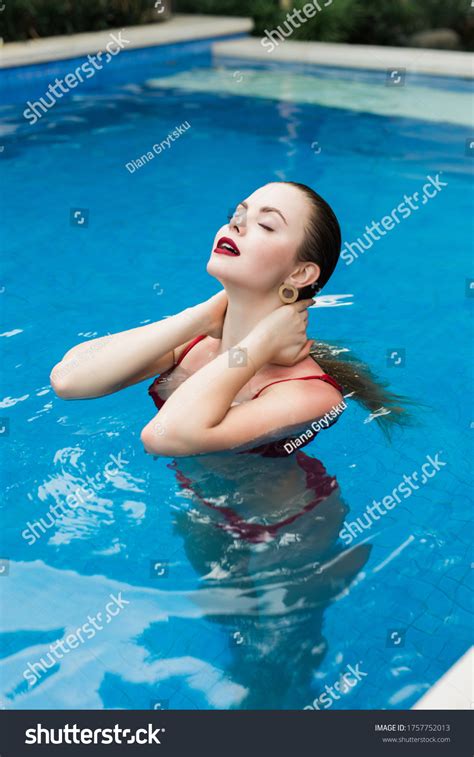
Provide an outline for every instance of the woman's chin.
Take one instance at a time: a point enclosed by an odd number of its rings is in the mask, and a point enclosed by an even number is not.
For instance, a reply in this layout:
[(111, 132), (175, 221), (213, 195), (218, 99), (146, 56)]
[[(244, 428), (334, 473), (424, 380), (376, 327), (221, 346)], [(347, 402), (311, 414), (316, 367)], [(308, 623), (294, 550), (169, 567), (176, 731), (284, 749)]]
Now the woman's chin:
[(212, 256), (211, 254), (211, 258), (208, 261), (206, 266), (206, 270), (208, 274), (216, 278), (218, 278), (215, 264)]
[(215, 278), (224, 285), (225, 281), (233, 281), (232, 271), (229, 271), (229, 262), (227, 256), (213, 253), (208, 262), (206, 267), (207, 273)]

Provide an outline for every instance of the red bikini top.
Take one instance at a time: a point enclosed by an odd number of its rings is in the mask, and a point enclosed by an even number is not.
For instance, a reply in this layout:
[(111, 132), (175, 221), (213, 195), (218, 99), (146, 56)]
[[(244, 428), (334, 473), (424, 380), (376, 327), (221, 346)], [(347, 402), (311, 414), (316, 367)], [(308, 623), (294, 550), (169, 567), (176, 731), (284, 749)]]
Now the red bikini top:
[(230, 506), (217, 505), (211, 500), (205, 499), (196, 489), (193, 480), (180, 471), (176, 459), (169, 463), (167, 467), (174, 471), (180, 488), (191, 490), (200, 503), (219, 513), (223, 519), (213, 521), (216, 526), (247, 542), (256, 543), (267, 541), (276, 538), (279, 530), (292, 524), (305, 514), (311, 511), (333, 493), (338, 487), (336, 478), (328, 474), (323, 464), (318, 460), (298, 451), (295, 456), (298, 466), (303, 470), (306, 480), (306, 490), (313, 493), (311, 500), (299, 511), (278, 522), (268, 525), (247, 521)]
[[(166, 401), (158, 395), (158, 388), (160, 384), (165, 382), (168, 377), (181, 362), (191, 349), (207, 335), (201, 335), (191, 341), (182, 352), (179, 358), (172, 367), (158, 376), (149, 387), (148, 392), (157, 408), (161, 409)], [(284, 448), (284, 444), (292, 442), (292, 438), (287, 438), (281, 440), (270, 442), (248, 450), (244, 450), (242, 453), (256, 453), (270, 457), (278, 457), (282, 456), (286, 457), (288, 453)], [(284, 382), (298, 380), (320, 380), (331, 385), (343, 395), (343, 389), (332, 377), (326, 374), (320, 374), (276, 380), (262, 387), (251, 399), (255, 399), (267, 388), (272, 385)], [(305, 441), (301, 441), (298, 436), (293, 439), (299, 438), (298, 448), (304, 446), (312, 441), (312, 437)], [(334, 420), (328, 423), (328, 427), (337, 421), (339, 415), (337, 414)]]

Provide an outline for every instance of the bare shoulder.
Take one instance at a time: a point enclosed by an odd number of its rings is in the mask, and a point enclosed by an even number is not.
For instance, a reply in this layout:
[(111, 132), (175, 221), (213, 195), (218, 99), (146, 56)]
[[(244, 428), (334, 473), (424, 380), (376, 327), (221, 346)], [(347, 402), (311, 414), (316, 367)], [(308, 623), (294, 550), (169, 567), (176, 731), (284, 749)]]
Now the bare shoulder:
[(323, 415), (343, 403), (343, 395), (337, 388), (325, 379), (326, 375), (320, 366), (311, 358), (307, 358), (297, 365), (290, 368), (278, 367), (268, 378), (268, 384), (260, 390), (259, 396), (270, 396), (271, 392), (275, 398), (288, 404), (289, 409), (293, 408), (299, 416), (302, 412), (309, 417), (315, 417)]

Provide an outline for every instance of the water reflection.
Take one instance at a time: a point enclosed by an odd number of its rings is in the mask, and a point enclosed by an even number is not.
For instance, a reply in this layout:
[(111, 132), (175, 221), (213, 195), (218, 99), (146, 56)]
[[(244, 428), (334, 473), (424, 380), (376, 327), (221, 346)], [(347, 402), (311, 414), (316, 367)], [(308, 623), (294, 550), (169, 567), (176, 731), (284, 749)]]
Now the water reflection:
[(201, 578), (204, 589), (218, 587), (224, 596), (248, 598), (250, 603), (218, 614), (207, 606), (207, 591), (195, 592), (192, 597), (207, 619), (225, 630), (229, 641), (230, 663), (226, 671), (229, 677), (248, 691), (240, 709), (263, 709), (303, 707), (309, 701), (313, 673), (320, 665), (329, 647), (323, 633), (323, 612), (351, 583), (368, 560), (371, 546), (362, 544), (346, 550), (337, 538), (348, 510), (341, 498), (336, 478), (330, 476), (321, 462), (300, 451), (285, 458), (271, 460), (252, 455), (219, 455), (181, 459), (169, 464), (176, 476), (180, 490), (175, 516), (176, 531), (181, 536), (188, 559)]

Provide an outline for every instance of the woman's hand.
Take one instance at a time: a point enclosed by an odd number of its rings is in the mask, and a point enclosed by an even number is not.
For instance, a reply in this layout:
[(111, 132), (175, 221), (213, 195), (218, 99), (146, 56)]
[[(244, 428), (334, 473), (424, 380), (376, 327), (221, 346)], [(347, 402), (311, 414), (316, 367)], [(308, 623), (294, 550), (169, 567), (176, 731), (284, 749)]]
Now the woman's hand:
[(223, 290), (202, 303), (199, 304), (193, 308), (197, 313), (202, 325), (202, 331), (213, 338), (219, 339), (222, 335), (223, 323), (228, 303), (226, 291)]
[(282, 305), (267, 316), (255, 327), (252, 333), (256, 333), (269, 362), (287, 366), (293, 366), (308, 356), (312, 345), (312, 340), (308, 340), (306, 332), (308, 319), (307, 308), (314, 303), (314, 299), (307, 299), (290, 304)]

